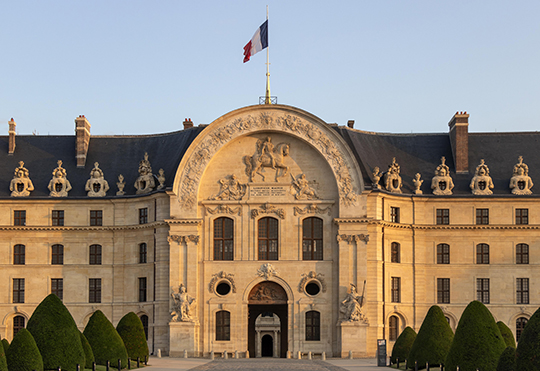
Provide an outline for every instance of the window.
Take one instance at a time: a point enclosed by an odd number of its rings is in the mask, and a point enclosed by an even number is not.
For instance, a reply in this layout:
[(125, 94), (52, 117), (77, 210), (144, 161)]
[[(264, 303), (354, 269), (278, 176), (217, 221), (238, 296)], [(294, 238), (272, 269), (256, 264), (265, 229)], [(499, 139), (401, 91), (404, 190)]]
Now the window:
[(397, 316), (391, 316), (389, 319), (389, 340), (392, 341), (396, 341), (398, 337), (398, 334), (399, 320)]
[(25, 265), (25, 245), (19, 244), (18, 244), (14, 246), (13, 255), (13, 264), (16, 265)]
[(489, 283), (489, 279), (487, 278), (478, 278), (477, 281), (477, 300), (485, 304), (489, 304), (490, 302)]
[(391, 277), (391, 302), (398, 303), (402, 302), (401, 301), (400, 289), (401, 289), (400, 281), (400, 277)]
[(139, 302), (146, 302), (147, 298), (147, 279), (146, 277), (142, 277), (140, 278), (139, 279)]
[(93, 244), (95, 245), (90, 245), (89, 252), (89, 264), (92, 265), (101, 265), (102, 263), (102, 247), (101, 245)]
[(139, 224), (147, 224), (148, 222), (148, 208), (143, 208), (139, 209)]
[(148, 326), (149, 322), (148, 317), (147, 315), (142, 315), (140, 318), (140, 319), (142, 323), (145, 334), (146, 340), (148, 340)]
[(55, 226), (64, 226), (64, 211), (62, 210), (53, 210), (52, 213), (52, 225)]
[(489, 224), (489, 209), (476, 209), (476, 224), (479, 225), (485, 225)]
[(392, 207), (390, 208), (391, 210), (390, 216), (391, 218), (391, 222), (398, 223), (400, 222), (400, 208), (398, 207)]
[(396, 242), (392, 242), (391, 247), (391, 262), (396, 263), (400, 263), (400, 244)]
[(145, 243), (141, 243), (139, 246), (139, 263), (142, 264), (147, 263), (147, 244)]
[(102, 210), (91, 210), (90, 213), (90, 226), (102, 226)]
[(25, 301), (25, 279), (23, 278), (14, 278), (13, 281), (13, 303), (24, 303)]
[(277, 219), (266, 217), (258, 220), (258, 260), (278, 260), (278, 223)]
[(14, 213), (14, 225), (17, 226), (25, 226), (26, 224), (26, 210), (15, 210)]
[(24, 317), (19, 315), (20, 316), (15, 316), (13, 319), (13, 337), (23, 328), (25, 328), (25, 319)]
[(517, 278), (516, 281), (516, 295), (517, 293), (516, 302), (518, 304), (529, 304), (529, 278)]
[(516, 264), (529, 264), (529, 245), (525, 244), (517, 244), (516, 247)]
[(214, 220), (214, 260), (234, 260), (234, 222), (231, 218), (222, 217)]
[(323, 223), (322, 219), (314, 217), (310, 217), (303, 220), (303, 239), (302, 244), (303, 256), (303, 260), (323, 260)]
[(449, 245), (444, 243), (437, 245), (437, 264), (450, 264), (450, 252)]
[(448, 304), (450, 303), (450, 279), (448, 278), (437, 278), (437, 303)]
[(316, 311), (308, 311), (305, 316), (306, 320), (306, 341), (320, 341), (320, 312)]
[(216, 341), (230, 341), (230, 312), (226, 311), (217, 311), (216, 314)]
[(476, 249), (477, 257), (477, 264), (489, 264), (489, 245), (485, 244), (478, 244)]
[(515, 224), (518, 225), (529, 224), (528, 221), (528, 209), (516, 209), (515, 212)]
[(63, 279), (59, 278), (57, 279), (51, 279), (51, 293), (56, 295), (60, 300), (63, 300)]
[(93, 278), (89, 279), (89, 303), (101, 303), (101, 279), (99, 278)]
[(520, 341), (519, 340), (524, 329), (528, 321), (528, 319), (524, 317), (520, 317), (516, 319), (516, 341)]
[(439, 225), (449, 225), (449, 209), (437, 209), (436, 212), (436, 224)]
[(56, 265), (63, 265), (64, 261), (64, 246), (59, 244), (56, 244), (52, 246), (52, 251), (51, 264)]

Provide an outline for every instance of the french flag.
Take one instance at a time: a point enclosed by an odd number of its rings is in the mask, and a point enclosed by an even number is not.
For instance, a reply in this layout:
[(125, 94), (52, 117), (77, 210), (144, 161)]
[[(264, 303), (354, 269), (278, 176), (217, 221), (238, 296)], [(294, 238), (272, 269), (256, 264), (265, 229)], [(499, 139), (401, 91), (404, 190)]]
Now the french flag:
[(250, 60), (250, 57), (268, 47), (268, 20), (266, 20), (257, 30), (252, 38), (244, 47), (244, 63)]

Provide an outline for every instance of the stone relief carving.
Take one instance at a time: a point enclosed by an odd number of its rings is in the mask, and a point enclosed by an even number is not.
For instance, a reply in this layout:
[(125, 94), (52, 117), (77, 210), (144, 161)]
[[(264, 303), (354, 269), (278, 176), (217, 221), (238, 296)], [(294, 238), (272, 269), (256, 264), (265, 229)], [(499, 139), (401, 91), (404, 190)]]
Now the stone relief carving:
[(139, 166), (138, 173), (139, 171), (139, 176), (136, 181), (134, 185), (136, 189), (136, 194), (143, 194), (151, 192), (155, 186), (154, 175), (153, 177), (151, 165), (148, 159), (148, 153), (144, 153), (144, 159), (140, 161)]
[(321, 208), (315, 204), (311, 204), (309, 205), (303, 209), (297, 206), (294, 207), (294, 214), (295, 216), (300, 215), (304, 215), (309, 213), (316, 214), (323, 214), (328, 213), (326, 214), (331, 215), (331, 207)]
[(318, 274), (314, 271), (310, 271), (310, 272), (306, 274), (302, 274), (298, 287), (299, 292), (304, 292), (305, 285), (310, 281), (314, 281), (315, 280), (319, 282), (323, 293), (327, 291), (327, 287), (324, 279), (324, 275), (320, 273)]
[(400, 176), (400, 167), (395, 158), (393, 158), (392, 163), (389, 167), (388, 171), (384, 175), (384, 182), (386, 190), (390, 192), (397, 193), (402, 193), (401, 190), (402, 184), (402, 180)]
[(266, 281), (270, 277), (274, 276), (278, 276), (278, 273), (274, 267), (269, 263), (268, 263), (261, 265), (261, 266), (257, 271), (257, 275), (264, 278)]
[(248, 299), (250, 301), (261, 302), (286, 301), (287, 299), (286, 294), (281, 290), (277, 288), (275, 283), (261, 283), (256, 290), (252, 291)]
[(278, 178), (285, 176), (289, 173), (289, 167), (284, 164), (284, 159), (289, 153), (289, 144), (285, 143), (279, 143), (274, 149), (274, 145), (271, 141), (271, 137), (267, 137), (264, 139), (259, 139), (256, 144), (256, 153), (252, 156), (244, 156), (243, 160), (246, 166), (245, 171), (249, 178), (249, 182), (253, 182), (255, 174), (261, 175), (263, 183), (265, 180), (265, 175), (260, 171), (266, 168), (270, 168), (275, 170), (275, 174), (274, 181), (278, 181)]
[(173, 301), (173, 308), (171, 312), (172, 319), (170, 320), (173, 322), (193, 322), (194, 308), (195, 298), (194, 298), (187, 294), (187, 290), (183, 284), (181, 284), (176, 291), (172, 286), (171, 289), (171, 294)]
[(157, 177), (159, 184), (157, 188), (159, 191), (159, 189), (163, 189), (165, 186), (166, 177), (164, 175), (164, 169), (160, 168), (158, 172), (159, 174), (159, 176)]
[(251, 210), (251, 218), (255, 218), (260, 214), (267, 214), (271, 213), (276, 214), (279, 218), (284, 219), (285, 217), (285, 210), (281, 208), (278, 208), (268, 203), (266, 203), (262, 205), (257, 209), (255, 209)]
[(416, 172), (415, 177), (412, 181), (415, 187), (415, 194), (423, 194), (422, 190), (419, 189), (424, 181), (425, 180), (421, 180), (421, 174)]
[(235, 214), (240, 216), (242, 214), (241, 209), (241, 207), (232, 208), (227, 205), (219, 205), (214, 209), (212, 209), (208, 207), (206, 209), (207, 212), (213, 215), (218, 214), (230, 214), (234, 215)]
[(224, 271), (222, 271), (213, 275), (211, 280), (209, 284), (209, 292), (213, 294), (216, 283), (220, 281), (227, 281), (230, 283), (232, 290), (233, 293), (236, 293), (236, 288), (234, 280), (234, 276), (233, 274), (229, 274)]
[(366, 243), (366, 245), (369, 241), (369, 235), (362, 234), (356, 235), (338, 234), (337, 237), (337, 242), (346, 241), (350, 244), (350, 243), (354, 242), (358, 243), (358, 241), (362, 241)]
[(372, 188), (375, 189), (380, 189), (379, 180), (380, 182), (381, 175), (379, 167), (374, 167), (373, 172), (372, 170), (373, 179)]
[(62, 160), (57, 161), (58, 167), (54, 169), (52, 173), (53, 177), (50, 181), (48, 187), (50, 191), (50, 196), (55, 197), (67, 197), (69, 192), (72, 188), (70, 183), (67, 179), (67, 174), (66, 170), (62, 166)]
[(118, 181), (116, 184), (119, 190), (117, 191), (116, 195), (123, 195), (125, 194), (124, 189), (125, 186), (124, 177), (121, 173), (118, 177)]
[(247, 185), (239, 183), (237, 177), (233, 174), (223, 179), (219, 179), (220, 189), (217, 195), (214, 195), (209, 198), (211, 200), (240, 200), (246, 195)]
[(343, 315), (343, 322), (359, 322), (368, 323), (367, 317), (362, 313), (362, 308), (364, 304), (363, 296), (359, 295), (357, 292), (356, 286), (350, 283), (350, 293), (348, 293), (346, 297), (340, 304), (340, 311)]
[(11, 197), (25, 197), (29, 196), (34, 189), (33, 183), (29, 177), (29, 171), (24, 166), (24, 161), (19, 161), (19, 167), (16, 168), (14, 172), (14, 178), (11, 180), (10, 185)]
[(343, 155), (334, 142), (317, 127), (313, 124), (293, 115), (274, 115), (269, 112), (265, 112), (255, 117), (250, 115), (232, 120), (226, 126), (219, 128), (202, 140), (197, 151), (191, 155), (181, 176), (179, 188), (179, 195), (178, 199), (181, 207), (191, 211), (197, 204), (196, 196), (198, 185), (205, 167), (210, 159), (215, 153), (232, 139), (246, 133), (263, 129), (276, 129), (292, 133), (309, 142), (316, 148), (330, 165), (337, 180), (340, 200), (346, 207), (352, 205), (356, 202), (358, 195), (353, 186), (353, 179)]
[(173, 242), (177, 242), (178, 244), (183, 243), (194, 242), (192, 243), (198, 244), (200, 239), (201, 238), (197, 235), (187, 235), (183, 236), (177, 235), (172, 235), (168, 236), (168, 241), (169, 243)]
[(445, 159), (444, 155), (441, 159), (441, 164), (437, 167), (435, 171), (435, 175), (432, 179), (431, 187), (433, 190), (433, 194), (438, 195), (451, 195), (454, 184), (452, 179), (450, 175), (449, 167), (445, 163)]
[(511, 188), (513, 194), (520, 195), (528, 195), (532, 194), (531, 188), (532, 188), (534, 184), (528, 174), (529, 169), (527, 165), (523, 161), (523, 157), (519, 155), (518, 162), (513, 169), (513, 175), (510, 181), (509, 187)]
[(494, 187), (491, 177), (489, 175), (489, 168), (485, 164), (483, 159), (481, 159), (480, 164), (476, 168), (475, 175), (472, 179), (470, 185), (471, 190), (474, 195), (490, 195), (494, 192), (491, 191)]
[(85, 186), (85, 190), (88, 192), (87, 195), (89, 197), (102, 197), (106, 196), (106, 192), (110, 189), (108, 183), (104, 178), (103, 171), (99, 167), (99, 163), (95, 161), (93, 168), (90, 173), (90, 179), (88, 179)]
[(319, 197), (314, 189), (309, 185), (309, 181), (306, 179), (305, 174), (302, 173), (295, 178), (291, 173), (290, 175), (292, 179), (291, 188), (291, 194), (293, 194), (296, 200), (310, 200), (319, 199)]

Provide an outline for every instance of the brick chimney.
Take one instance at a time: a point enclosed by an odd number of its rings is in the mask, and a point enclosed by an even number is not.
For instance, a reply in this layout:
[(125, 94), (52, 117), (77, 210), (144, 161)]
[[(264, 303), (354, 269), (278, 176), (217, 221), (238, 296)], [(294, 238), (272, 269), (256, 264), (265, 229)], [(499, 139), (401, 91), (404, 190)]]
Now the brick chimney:
[(449, 132), (455, 167), (456, 174), (464, 174), (468, 173), (468, 122), (469, 114), (466, 112), (457, 112), (450, 121), (449, 124)]
[(91, 126), (87, 120), (84, 115), (80, 115), (79, 117), (75, 119), (76, 127), (76, 153), (77, 167), (83, 167), (85, 166), (88, 149), (90, 138), (90, 128)]
[(11, 119), (8, 123), (9, 127), (8, 131), (9, 135), (9, 145), (8, 154), (11, 155), (13, 154), (16, 146), (15, 138), (16, 134), (16, 123), (15, 123), (13, 118), (11, 118)]
[(354, 128), (354, 126), (355, 120), (348, 120), (347, 125), (349, 128)]
[(193, 123), (190, 118), (186, 118), (183, 123), (184, 129), (185, 130), (193, 127), (194, 126)]

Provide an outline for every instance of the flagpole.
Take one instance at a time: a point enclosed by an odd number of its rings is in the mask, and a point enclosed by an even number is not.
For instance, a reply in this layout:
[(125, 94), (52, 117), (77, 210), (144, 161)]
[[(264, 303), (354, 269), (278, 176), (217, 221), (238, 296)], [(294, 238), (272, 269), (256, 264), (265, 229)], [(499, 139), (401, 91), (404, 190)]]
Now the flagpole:
[[(266, 49), (267, 51), (267, 63), (266, 61), (267, 68), (266, 77), (267, 75), (266, 85), (265, 104), (271, 104), (270, 91), (270, 85), (269, 60), (269, 47), (268, 45)], [(267, 22), (268, 20), (268, 4), (266, 8), (267, 11), (266, 18)]]

